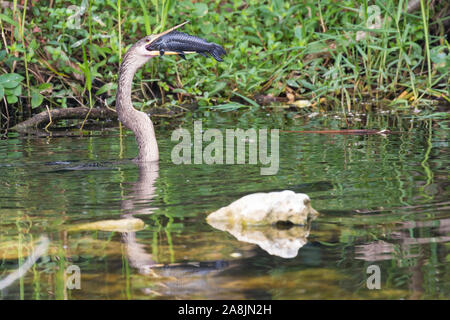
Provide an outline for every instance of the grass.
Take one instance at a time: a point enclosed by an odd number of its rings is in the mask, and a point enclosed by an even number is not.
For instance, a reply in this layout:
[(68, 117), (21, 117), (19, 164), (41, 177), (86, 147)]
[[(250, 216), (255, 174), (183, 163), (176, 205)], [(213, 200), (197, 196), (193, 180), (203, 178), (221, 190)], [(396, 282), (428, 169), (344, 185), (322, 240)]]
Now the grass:
[[(0, 74), (17, 74), (25, 80), (19, 83), (20, 89), (8, 88), (0, 83), (1, 113), (2, 123), (18, 121), (47, 108), (63, 108), (73, 106), (114, 107), (117, 74), (121, 58), (128, 47), (146, 34), (159, 32), (173, 25), (190, 20), (183, 31), (223, 45), (228, 53), (223, 64), (195, 54), (185, 61), (173, 56), (154, 59), (149, 66), (138, 72), (135, 79), (136, 87), (133, 98), (138, 108), (145, 109), (157, 104), (174, 105), (195, 103), (204, 109), (221, 111), (260, 106), (262, 98), (269, 98), (280, 103), (293, 103), (298, 100), (309, 100), (312, 106), (345, 112), (367, 110), (356, 101), (376, 101), (394, 110), (433, 110), (435, 100), (449, 102), (449, 70), (450, 65), (449, 44), (444, 32), (449, 23), (449, 7), (446, 1), (434, 1), (431, 7), (427, 1), (421, 0), (418, 9), (408, 13), (406, 9), (410, 1), (362, 1), (350, 0), (339, 2), (329, 0), (279, 1), (222, 1), (216, 0), (205, 2), (152, 0), (114, 1), (73, 1), (25, 1), (22, 7), (15, 0), (10, 7), (3, 8), (0, 17), (1, 35)], [(79, 27), (75, 28), (69, 18), (74, 14), (66, 9), (71, 5), (80, 6)], [(85, 47), (89, 54), (82, 54)]]

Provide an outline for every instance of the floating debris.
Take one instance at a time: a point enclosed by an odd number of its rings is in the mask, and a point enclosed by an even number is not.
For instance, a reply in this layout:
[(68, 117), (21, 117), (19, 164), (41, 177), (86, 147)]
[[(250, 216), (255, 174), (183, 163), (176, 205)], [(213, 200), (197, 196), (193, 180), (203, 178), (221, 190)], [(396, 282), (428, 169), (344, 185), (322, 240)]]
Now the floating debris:
[(144, 229), (145, 225), (144, 221), (140, 219), (136, 218), (125, 218), (127, 219), (113, 220), (106, 220), (89, 223), (81, 224), (72, 226), (67, 229), (69, 231), (88, 231), (95, 230), (100, 231), (131, 232), (135, 232)]

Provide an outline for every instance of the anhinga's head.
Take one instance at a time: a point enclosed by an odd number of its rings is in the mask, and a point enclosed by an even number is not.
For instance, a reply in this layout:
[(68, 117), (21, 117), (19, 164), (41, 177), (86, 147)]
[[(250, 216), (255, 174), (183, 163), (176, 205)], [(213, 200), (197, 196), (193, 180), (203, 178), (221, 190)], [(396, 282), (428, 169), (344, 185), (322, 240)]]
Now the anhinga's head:
[(187, 23), (188, 21), (171, 28), (159, 34), (146, 36), (130, 48), (124, 59), (124, 64), (130, 66), (140, 67), (148, 61), (152, 57), (164, 55), (178, 55), (185, 60), (185, 54), (190, 53), (198, 53), (204, 57), (208, 57), (208, 54), (218, 61), (223, 61), (222, 56), (226, 54), (225, 48), (213, 42), (209, 42), (204, 39), (184, 33), (176, 31), (174, 31)]

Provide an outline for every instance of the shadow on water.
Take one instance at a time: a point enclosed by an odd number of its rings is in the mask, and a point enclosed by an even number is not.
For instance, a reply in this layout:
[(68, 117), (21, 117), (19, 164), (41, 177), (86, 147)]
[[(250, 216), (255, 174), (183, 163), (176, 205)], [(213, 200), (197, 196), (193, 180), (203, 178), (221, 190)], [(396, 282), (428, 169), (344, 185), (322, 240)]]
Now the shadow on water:
[[(11, 137), (0, 143), (0, 280), (24, 263), (42, 234), (47, 234), (50, 241), (48, 252), (25, 275), (0, 294), (3, 299), (136, 299), (207, 298), (230, 299), (259, 298), (263, 299), (350, 298), (448, 298), (450, 208), (448, 200), (448, 132), (432, 121), (413, 121), (409, 118), (374, 118), (362, 125), (377, 128), (389, 127), (404, 133), (392, 135), (335, 135), (286, 133), (280, 134), (280, 170), (275, 176), (261, 176), (259, 165), (175, 165), (169, 160), (174, 143), (170, 142), (170, 131), (162, 124), (157, 131), (161, 153), (160, 165), (137, 166), (129, 160), (137, 153), (132, 134), (120, 136), (115, 132), (84, 137), (32, 138)], [(233, 235), (213, 228), (205, 222), (206, 215), (249, 193), (287, 190), (309, 194), (314, 208), (322, 214), (311, 224), (307, 239), (295, 257), (286, 259), (270, 254), (255, 244), (237, 240)], [(266, 120), (262, 115), (219, 115), (203, 124), (205, 128), (277, 128), (294, 131), (339, 128), (343, 121), (331, 117), (323, 119), (296, 119), (273, 115)], [(88, 223), (123, 219), (141, 219), (144, 226), (136, 229), (107, 231), (72, 228)], [(381, 290), (370, 290), (366, 287), (367, 267), (377, 264), (381, 271)], [(73, 264), (81, 270), (81, 289), (70, 289), (66, 283), (70, 275), (65, 272)], [(192, 131), (191, 118), (183, 126)]]

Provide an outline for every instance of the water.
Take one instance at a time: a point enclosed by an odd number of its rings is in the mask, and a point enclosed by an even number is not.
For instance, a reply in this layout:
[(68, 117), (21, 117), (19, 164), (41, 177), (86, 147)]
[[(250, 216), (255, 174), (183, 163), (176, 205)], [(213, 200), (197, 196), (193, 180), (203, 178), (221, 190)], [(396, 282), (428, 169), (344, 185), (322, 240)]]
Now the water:
[[(352, 127), (388, 128), (402, 133), (363, 135), (280, 133), (280, 168), (275, 176), (261, 176), (259, 165), (174, 165), (169, 158), (174, 143), (169, 140), (173, 126), (163, 124), (157, 128), (161, 157), (158, 171), (139, 168), (127, 159), (133, 158), (137, 151), (133, 135), (127, 132), (120, 138), (119, 130), (113, 129), (81, 137), (27, 138), (13, 135), (0, 142), (0, 281), (24, 263), (43, 234), (50, 239), (48, 251), (22, 278), (0, 292), (2, 299), (330, 299), (448, 299), (450, 291), (449, 267), (450, 223), (448, 132), (440, 122), (412, 120), (408, 117), (369, 116), (353, 122)], [(307, 193), (320, 216), (312, 222), (305, 236), (306, 243), (294, 258), (284, 258), (270, 254), (258, 245), (239, 241), (229, 233), (215, 229), (205, 222), (206, 215), (249, 193), (286, 190)], [(202, 124), (204, 128), (267, 127), (288, 130), (338, 129), (344, 122), (339, 118), (295, 119), (281, 111), (268, 117), (264, 114), (218, 114)], [(140, 218), (146, 227), (129, 232), (72, 229), (80, 224), (129, 217)], [(380, 290), (368, 290), (366, 283), (368, 278), (367, 267), (377, 265), (381, 274)], [(80, 289), (70, 289), (72, 271), (71, 266), (80, 267)], [(176, 124), (192, 131), (192, 118)]]

